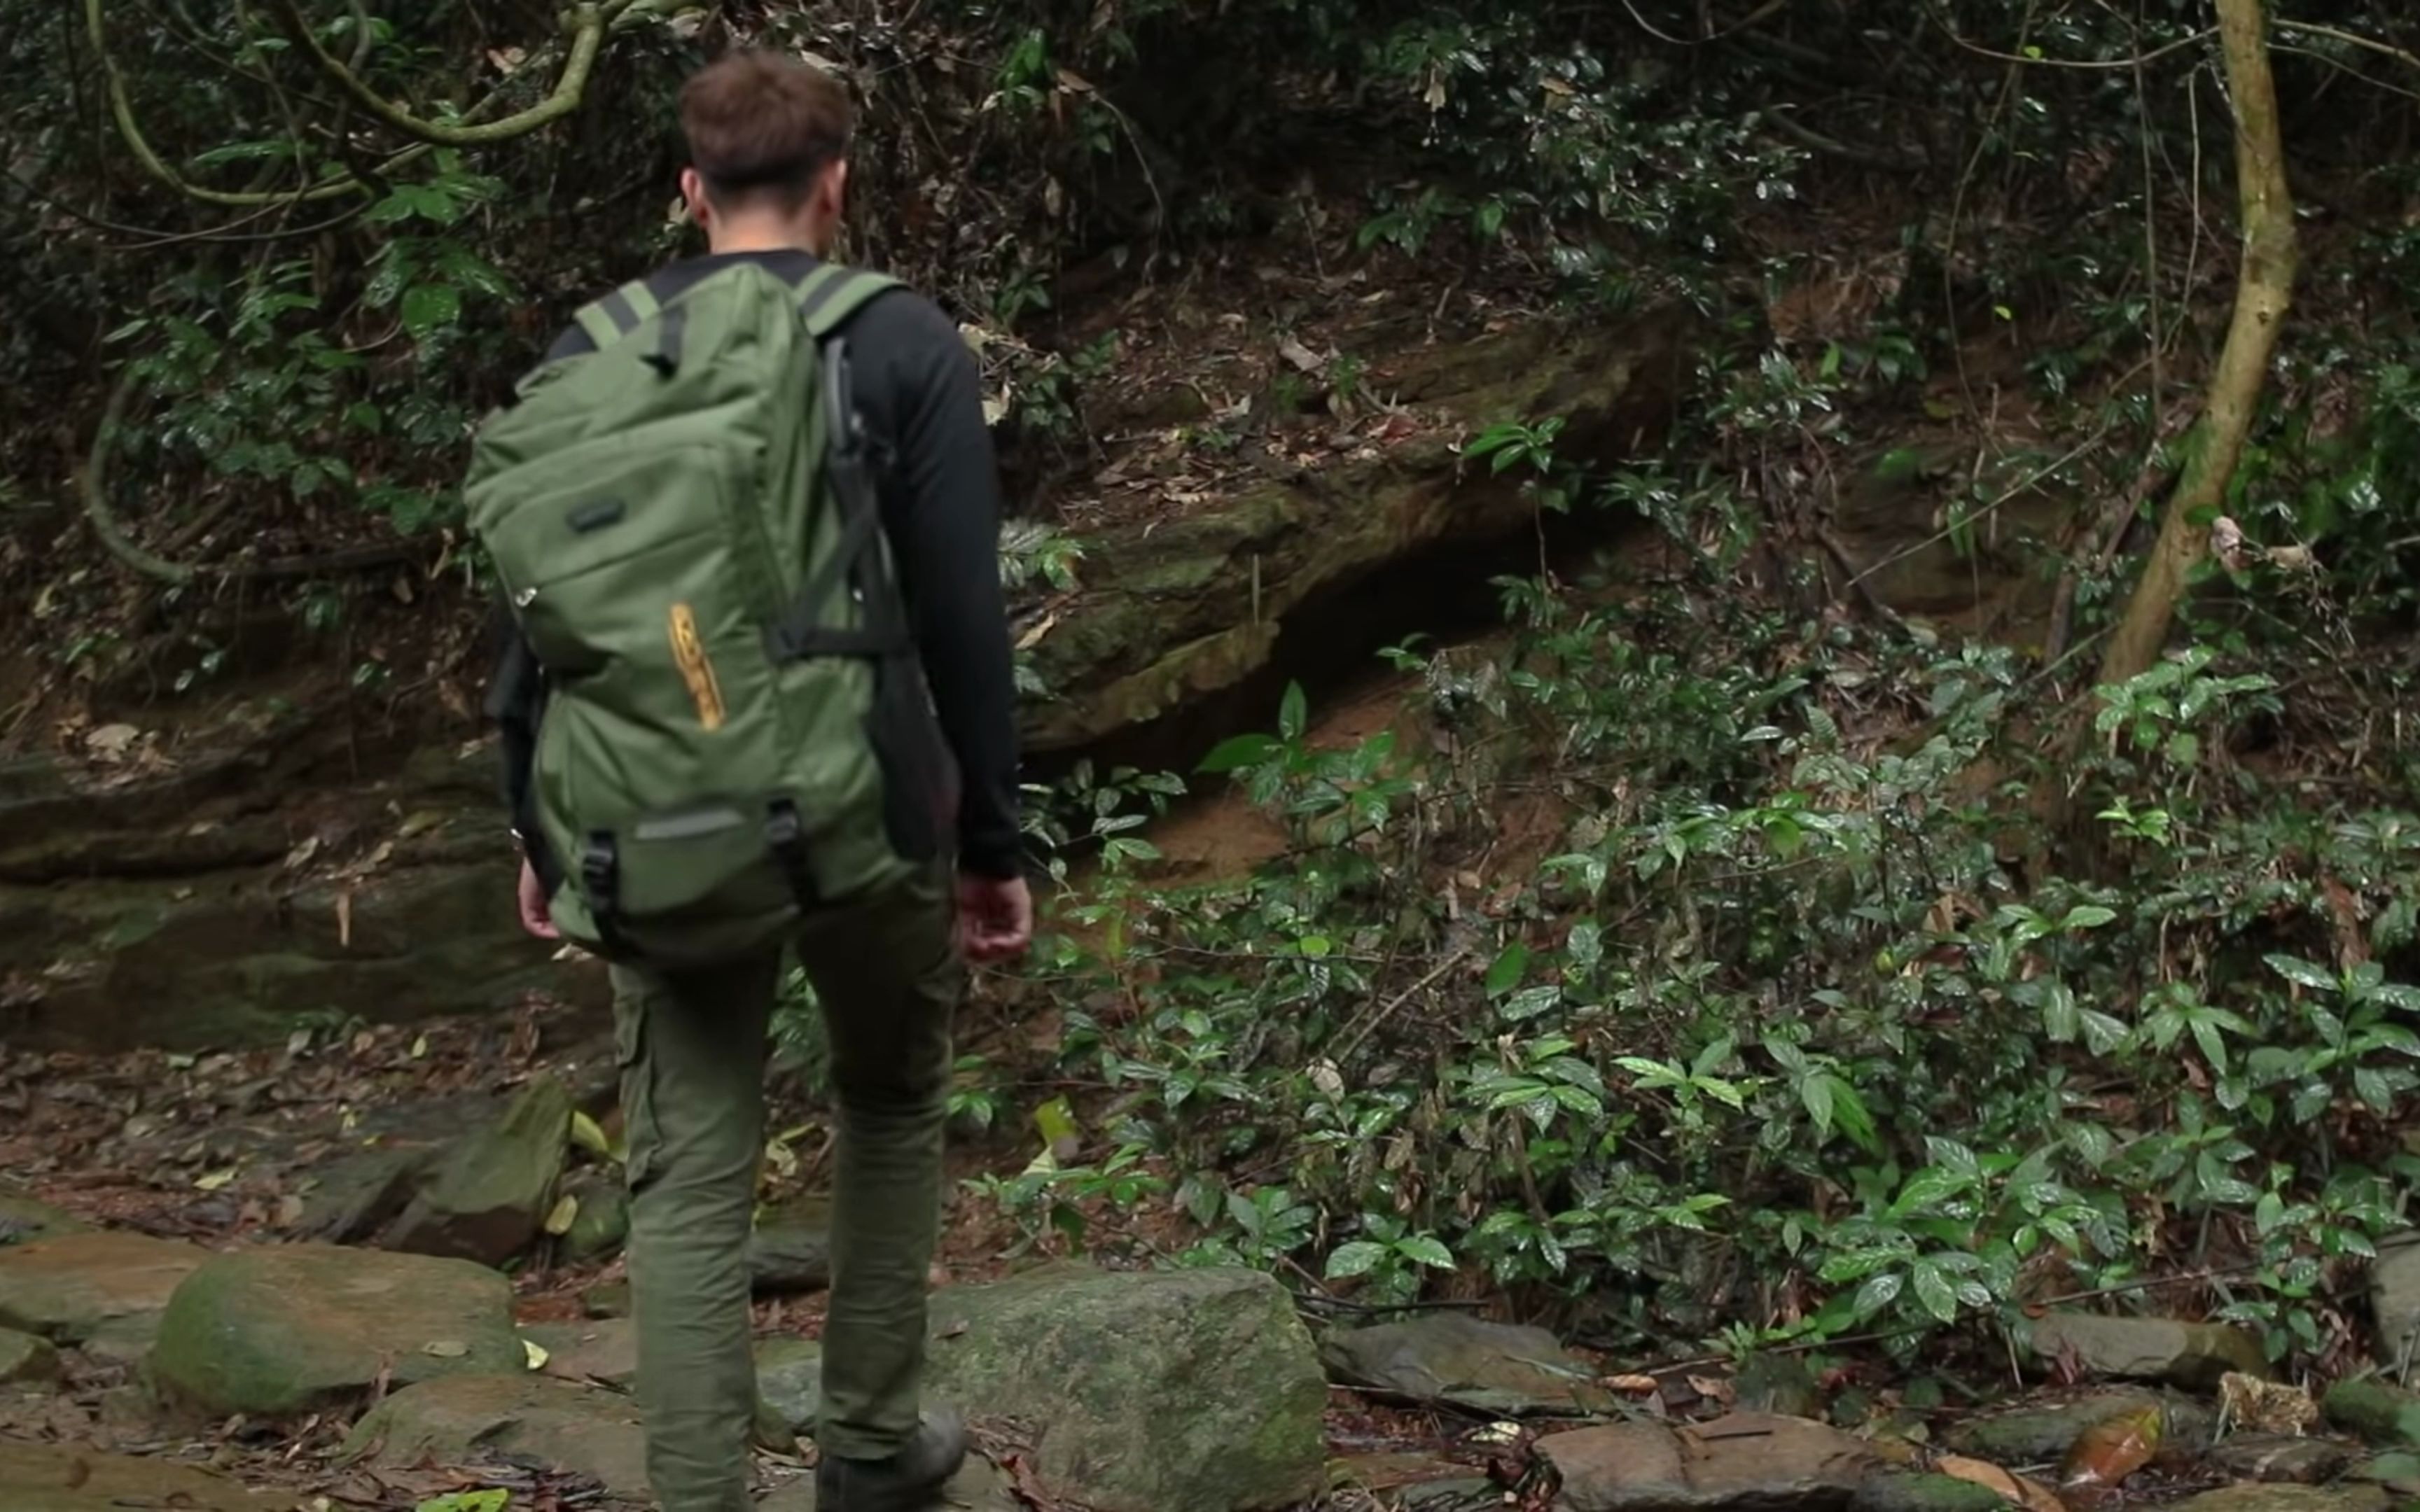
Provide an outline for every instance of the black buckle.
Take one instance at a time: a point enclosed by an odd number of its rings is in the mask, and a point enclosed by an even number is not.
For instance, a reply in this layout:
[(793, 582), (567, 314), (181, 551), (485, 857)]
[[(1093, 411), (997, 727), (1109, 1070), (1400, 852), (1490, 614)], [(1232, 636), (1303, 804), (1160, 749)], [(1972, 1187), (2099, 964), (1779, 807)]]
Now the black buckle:
[(621, 949), (622, 938), (616, 921), (619, 915), (618, 847), (611, 831), (592, 831), (581, 856), (580, 871), (590, 911), (601, 943), (611, 949)]
[(802, 822), (793, 800), (779, 797), (768, 804), (766, 832), (768, 846), (780, 864), (801, 909), (814, 903), (817, 893), (809, 866)]

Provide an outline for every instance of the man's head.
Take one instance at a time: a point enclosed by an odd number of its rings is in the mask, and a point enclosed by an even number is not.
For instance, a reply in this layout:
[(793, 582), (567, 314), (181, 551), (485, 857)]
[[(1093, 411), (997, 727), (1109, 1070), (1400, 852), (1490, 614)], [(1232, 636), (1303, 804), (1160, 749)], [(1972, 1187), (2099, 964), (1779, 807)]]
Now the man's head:
[(842, 214), (853, 112), (845, 86), (820, 69), (771, 53), (743, 50), (727, 54), (690, 78), (680, 97), (680, 118), (691, 160), (680, 182), (690, 214), (704, 226), (716, 252), (797, 247), (826, 255)]

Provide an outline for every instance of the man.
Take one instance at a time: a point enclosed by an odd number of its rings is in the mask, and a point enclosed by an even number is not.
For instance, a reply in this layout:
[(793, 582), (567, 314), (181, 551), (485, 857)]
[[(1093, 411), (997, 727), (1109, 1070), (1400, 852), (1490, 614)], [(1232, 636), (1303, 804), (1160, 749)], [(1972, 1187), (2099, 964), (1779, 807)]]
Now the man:
[[(795, 946), (827, 1014), (840, 1120), (817, 1480), (821, 1512), (920, 1512), (964, 1461), (967, 1437), (954, 1417), (921, 1412), (927, 1277), (939, 1227), (952, 1019), (966, 962), (1004, 962), (1028, 946), (1032, 904), (1019, 873), (1012, 656), (996, 559), (1001, 502), (975, 366), (953, 322), (926, 300), (894, 287), (845, 318), (854, 400), (880, 465), (879, 511), (935, 712), (959, 776), (954, 862), (885, 895), (810, 912)], [(754, 1388), (746, 1255), (763, 1135), (762, 1075), (780, 960), (770, 953), (700, 969), (613, 968), (632, 1202), (630, 1258), (650, 1477), (666, 1512), (746, 1512)], [(738, 52), (706, 68), (685, 85), (679, 112), (691, 157), (680, 191), (710, 250), (656, 273), (644, 287), (663, 306), (716, 271), (748, 260), (795, 284), (829, 252), (842, 216), (853, 113), (843, 86), (819, 70), (773, 54)], [(531, 754), (544, 680), (516, 636), (490, 702), (505, 731), (507, 786), (519, 835), (532, 837)], [(553, 936), (549, 908), (563, 865), (526, 840), (520, 908), (532, 933)], [(588, 330), (571, 329), (553, 346), (551, 361), (597, 349)]]

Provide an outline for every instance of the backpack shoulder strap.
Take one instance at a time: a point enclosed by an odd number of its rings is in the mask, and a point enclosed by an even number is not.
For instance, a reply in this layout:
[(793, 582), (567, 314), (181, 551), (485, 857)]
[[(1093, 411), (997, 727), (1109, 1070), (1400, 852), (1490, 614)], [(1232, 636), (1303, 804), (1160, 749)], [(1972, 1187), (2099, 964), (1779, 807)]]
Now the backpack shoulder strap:
[(900, 285), (898, 280), (883, 274), (825, 263), (807, 275), (799, 285), (799, 309), (811, 336), (819, 343), (830, 337), (876, 296)]
[(580, 308), (574, 318), (600, 352), (635, 330), (661, 307), (644, 280), (635, 280)]

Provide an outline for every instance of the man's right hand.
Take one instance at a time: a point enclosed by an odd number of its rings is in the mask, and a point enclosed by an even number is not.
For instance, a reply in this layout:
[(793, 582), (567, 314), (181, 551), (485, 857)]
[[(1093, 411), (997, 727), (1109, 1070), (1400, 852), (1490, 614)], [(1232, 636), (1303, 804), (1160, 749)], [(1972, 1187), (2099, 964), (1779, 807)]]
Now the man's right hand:
[(535, 937), (550, 940), (559, 938), (559, 933), (551, 920), (545, 892), (530, 862), (525, 857), (520, 875), (518, 889), (518, 905), (522, 927)]
[(1033, 923), (1033, 905), (1030, 888), (1023, 876), (998, 878), (962, 872), (957, 882), (958, 935), (961, 948), (968, 960), (977, 965), (997, 964), (1021, 956), (1031, 944)]

